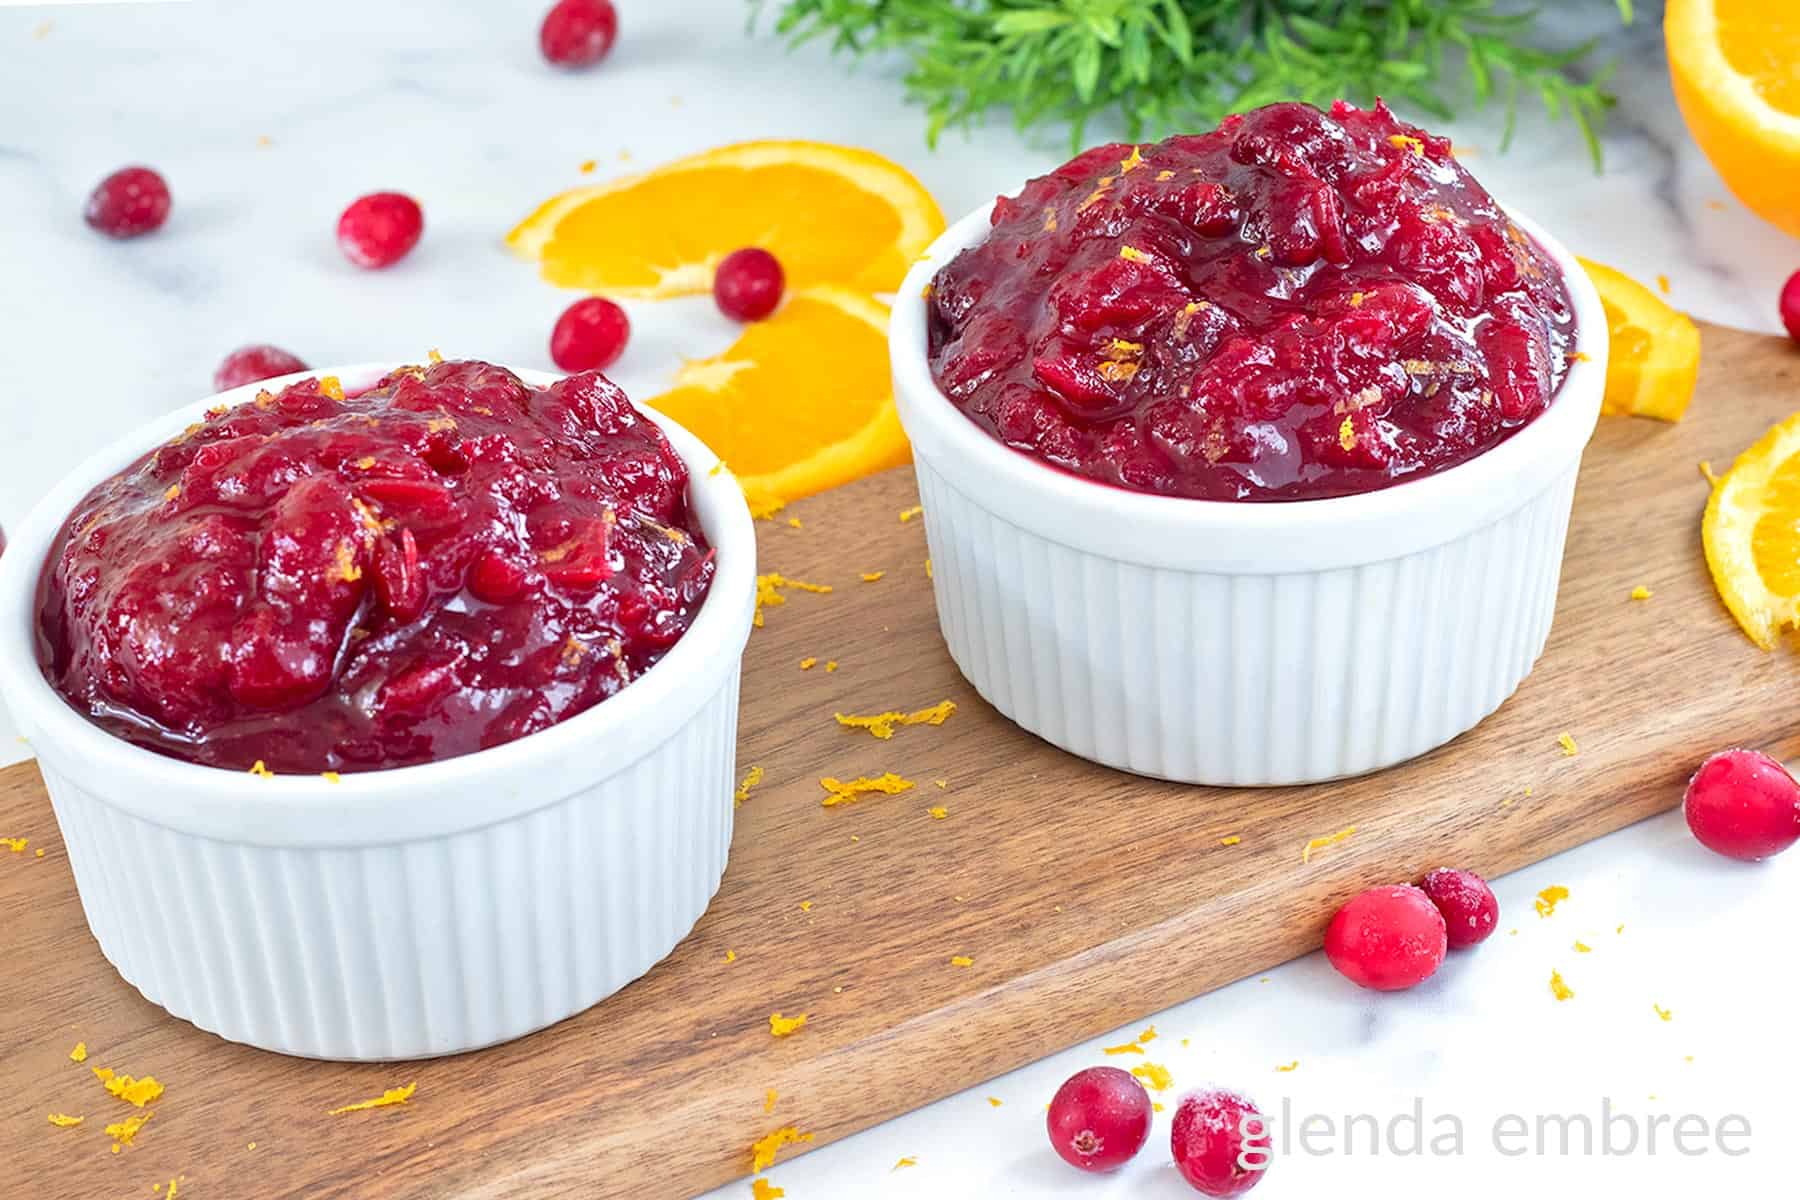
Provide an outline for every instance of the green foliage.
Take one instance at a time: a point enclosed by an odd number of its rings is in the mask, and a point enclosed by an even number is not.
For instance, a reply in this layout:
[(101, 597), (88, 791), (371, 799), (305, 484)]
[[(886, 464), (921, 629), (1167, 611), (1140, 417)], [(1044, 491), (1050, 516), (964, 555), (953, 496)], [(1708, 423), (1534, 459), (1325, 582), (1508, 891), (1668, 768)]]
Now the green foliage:
[[(1450, 116), (1448, 97), (1465, 78), (1477, 104), (1497, 100), (1506, 107), (1508, 139), (1520, 97), (1533, 96), (1553, 115), (1566, 115), (1580, 127), (1599, 166), (1597, 129), (1614, 98), (1603, 88), (1610, 68), (1583, 82), (1572, 69), (1591, 51), (1591, 44), (1550, 52), (1528, 40), (1535, 14), (1489, 0), (780, 0), (776, 30), (795, 41), (827, 38), (836, 50), (854, 55), (895, 51), (908, 62), (907, 87), (929, 113), (928, 138), (934, 143), (947, 127), (971, 121), (995, 106), (1009, 107), (1020, 129), (1046, 122), (1068, 124), (1073, 146), (1082, 145), (1086, 124), (1097, 115), (1117, 111), (1133, 139), (1213, 126), (1224, 115), (1277, 100), (1298, 99), (1324, 105), (1339, 96), (1365, 105), (1379, 94), (1441, 117)], [(1620, 17), (1631, 21), (1631, 0), (1618, 0)]]

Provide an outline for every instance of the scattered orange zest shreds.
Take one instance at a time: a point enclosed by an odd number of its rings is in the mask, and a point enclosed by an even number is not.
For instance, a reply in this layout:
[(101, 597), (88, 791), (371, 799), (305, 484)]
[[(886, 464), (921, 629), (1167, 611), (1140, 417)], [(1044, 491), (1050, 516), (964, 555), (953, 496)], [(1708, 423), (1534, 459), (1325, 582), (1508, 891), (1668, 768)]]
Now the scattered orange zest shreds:
[(1141, 1045), (1147, 1044), (1157, 1038), (1157, 1032), (1154, 1025), (1146, 1027), (1136, 1040)]
[(750, 791), (762, 782), (765, 774), (764, 769), (758, 765), (753, 765), (748, 771), (734, 794), (734, 807), (739, 806), (749, 798)]
[(882, 569), (877, 571), (861, 573), (860, 577), (862, 581), (870, 583), (876, 582), (883, 578), (886, 572)]
[(171, 1178), (164, 1194), (166, 1200), (176, 1200), (178, 1189), (178, 1178)]
[(275, 778), (274, 773), (267, 768), (263, 760), (257, 759), (248, 770), (248, 773), (259, 778)]
[(947, 807), (939, 805), (931, 807), (927, 809), (927, 813), (931, 818), (939, 820), (946, 819), (948, 815)]
[(789, 517), (786, 524), (795, 529), (802, 529), (803, 525), (801, 521), (798, 517)]
[(1656, 277), (1656, 282), (1659, 289), (1665, 295), (1669, 294), (1671, 290), (1671, 282), (1668, 275), (1659, 273)]
[(1119, 252), (1119, 257), (1128, 261), (1140, 263), (1148, 263), (1152, 261), (1150, 255), (1138, 248), (1130, 245), (1123, 245)]
[(752, 1200), (781, 1200), (785, 1195), (785, 1190), (772, 1184), (764, 1178), (757, 1177), (752, 1180)]
[(949, 958), (949, 964), (954, 967), (963, 968), (969, 968), (974, 965), (974, 961), (971, 957), (963, 955), (956, 955)]
[(864, 729), (878, 739), (887, 740), (893, 736), (896, 726), (928, 725), (941, 726), (958, 708), (953, 700), (945, 699), (936, 705), (909, 713), (893, 711), (868, 716), (834, 713), (834, 719), (845, 728)]
[(809, 656), (800, 660), (799, 667), (803, 671), (812, 669), (818, 662), (816, 657)]
[(1573, 943), (1573, 950), (1578, 953), (1591, 953), (1592, 948), (1584, 942), (1578, 940)]
[(159, 1098), (165, 1090), (163, 1085), (152, 1076), (146, 1076), (138, 1079), (126, 1074), (117, 1074), (109, 1068), (93, 1068), (96, 1078), (100, 1080), (110, 1094), (139, 1108)]
[(785, 1126), (775, 1130), (752, 1144), (752, 1173), (759, 1173), (774, 1163), (781, 1148), (788, 1145), (809, 1142), (815, 1138), (811, 1132), (803, 1132), (793, 1126)]
[(736, 961), (737, 957), (734, 950), (726, 949), (724, 957), (725, 963), (730, 964)]
[(1002, 1107), (1003, 1103), (999, 1098), (991, 1096), (987, 1097), (987, 1101), (991, 1107), (995, 1108)]
[(814, 901), (806, 900), (799, 903), (799, 908), (803, 913), (810, 912), (814, 905)]
[(825, 665), (825, 669), (827, 673), (835, 672), (839, 666), (838, 662), (835, 660), (828, 660)]
[(51, 1125), (62, 1128), (78, 1126), (85, 1120), (85, 1116), (70, 1116), (60, 1113), (48, 1113), (48, 1121)]
[(1559, 885), (1552, 885), (1539, 892), (1535, 901), (1535, 907), (1540, 917), (1548, 918), (1553, 915), (1558, 904), (1569, 897), (1570, 893), (1566, 887)]
[(405, 1105), (416, 1092), (417, 1083), (410, 1083), (402, 1087), (387, 1089), (381, 1096), (343, 1106), (329, 1111), (328, 1115), (336, 1116), (353, 1112), (370, 1110), (386, 1106)]
[(1144, 1081), (1145, 1085), (1153, 1092), (1162, 1092), (1172, 1086), (1173, 1077), (1166, 1067), (1150, 1062), (1145, 1062), (1129, 1069), (1132, 1075)]
[(581, 173), (592, 173), (597, 167), (597, 161), (591, 159), (585, 161), (580, 164), (579, 169)]
[(897, 1171), (901, 1169), (916, 1166), (917, 1162), (916, 1158), (909, 1156), (902, 1156), (890, 1171)]
[(1358, 827), (1352, 826), (1333, 834), (1311, 839), (1303, 848), (1302, 858), (1303, 864), (1309, 863), (1312, 856), (1315, 851), (1327, 848), (1342, 842), (1356, 833)]
[(1666, 1009), (1659, 1004), (1653, 1003), (1653, 1009), (1657, 1015), (1662, 1021), (1667, 1022), (1671, 1021), (1673, 1016), (1672, 1010)]
[(77, 1063), (85, 1062), (88, 1056), (88, 1053), (85, 1041), (78, 1041), (69, 1053), (69, 1057), (70, 1061)]
[(113, 1152), (118, 1154), (120, 1146), (131, 1146), (135, 1138), (144, 1126), (155, 1114), (151, 1111), (139, 1116), (128, 1117), (125, 1121), (105, 1126), (103, 1132), (114, 1140)]
[(788, 598), (782, 594), (782, 589), (790, 589), (820, 594), (830, 594), (834, 589), (829, 585), (818, 585), (795, 579), (790, 579), (778, 573), (769, 573), (757, 576), (755, 606), (753, 625), (760, 628), (764, 626), (764, 609), (785, 604)]
[(1714, 471), (1709, 460), (1702, 460), (1697, 464), (1700, 472), (1710, 485), (1716, 488), (1719, 484), (1720, 478)]
[(922, 505), (917, 505), (907, 509), (901, 510), (899, 514), (899, 519), (900, 523), (908, 523), (913, 519), (922, 515), (924, 510)]
[(1144, 1050), (1138, 1042), (1134, 1041), (1115, 1046), (1102, 1047), (1103, 1054), (1114, 1056), (1128, 1054), (1143, 1054)]
[(1421, 139), (1401, 134), (1392, 134), (1387, 140), (1395, 147), (1408, 150), (1415, 155), (1422, 156), (1424, 152), (1424, 146)]
[(1276, 1068), (1277, 1073), (1290, 1073), (1298, 1069), (1299, 1064), (1299, 1060), (1295, 1060), (1285, 1065), (1281, 1065)]
[(1653, 593), (1651, 589), (1642, 585), (1638, 585), (1631, 590), (1630, 599), (1638, 601), (1646, 601), (1653, 597)]
[(1230, 835), (1220, 839), (1220, 845), (1223, 847), (1230, 847), (1240, 844), (1242, 840), (1241, 836), (1237, 835)]
[(767, 1114), (772, 1112), (778, 1099), (778, 1092), (771, 1088), (766, 1091), (763, 1111)]
[(1553, 970), (1551, 975), (1549, 984), (1552, 994), (1557, 1001), (1566, 1001), (1573, 998), (1575, 994), (1573, 990), (1566, 985), (1559, 971)]
[(1558, 741), (1564, 755), (1570, 757), (1575, 757), (1578, 753), (1577, 744), (1571, 734), (1564, 732), (1558, 736)]
[(862, 796), (875, 794), (894, 795), (911, 790), (915, 783), (890, 772), (876, 778), (861, 777), (845, 782), (832, 777), (822, 777), (819, 782), (828, 794), (822, 801), (822, 806), (830, 807), (846, 803), (852, 803)]
[(22, 853), (29, 843), (29, 838), (0, 838), (0, 845), (4, 845), (14, 853)]
[(778, 1012), (771, 1015), (769, 1019), (771, 1035), (777, 1038), (790, 1036), (804, 1026), (807, 1020), (807, 1014), (802, 1014), (788, 1019)]
[(326, 375), (319, 378), (318, 385), (320, 393), (336, 401), (344, 401), (345, 395), (340, 380), (335, 375)]
[(924, 561), (924, 569), (928, 579), (934, 579), (934, 574), (931, 557), (927, 557)]
[(1346, 415), (1340, 425), (1338, 438), (1341, 449), (1349, 451), (1355, 448), (1356, 440), (1354, 423), (1351, 416)]

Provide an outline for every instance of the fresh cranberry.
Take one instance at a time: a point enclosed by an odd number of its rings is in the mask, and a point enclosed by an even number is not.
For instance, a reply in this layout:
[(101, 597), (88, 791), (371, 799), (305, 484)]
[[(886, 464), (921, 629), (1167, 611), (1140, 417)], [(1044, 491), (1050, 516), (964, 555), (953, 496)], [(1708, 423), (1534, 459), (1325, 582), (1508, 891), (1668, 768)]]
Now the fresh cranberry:
[(148, 167), (132, 166), (114, 172), (101, 181), (89, 195), (84, 215), (89, 226), (111, 237), (121, 239), (136, 237), (160, 228), (168, 217), (172, 202), (169, 188), (161, 175)]
[(719, 308), (728, 316), (740, 321), (760, 320), (774, 311), (781, 299), (784, 287), (784, 274), (779, 261), (768, 251), (755, 247), (747, 247), (731, 253), (721, 262), (715, 275), (713, 293)]
[(1796, 271), (1786, 282), (1780, 293), (1779, 308), (1781, 319), (1791, 338), (1800, 342), (1800, 271)]
[(1499, 911), (1497, 900), (1488, 884), (1479, 876), (1469, 871), (1450, 868), (1439, 868), (1426, 875), (1421, 887), (1444, 918), (1448, 947), (1458, 949), (1472, 947), (1486, 940), (1496, 927)]
[(611, 0), (560, 0), (547, 13), (540, 29), (540, 48), (546, 60), (555, 65), (568, 68), (584, 68), (598, 63), (610, 50), (617, 35), (617, 14)]
[(393, 264), (405, 256), (419, 240), (423, 231), (423, 215), (419, 204), (409, 196), (395, 192), (378, 192), (362, 196), (345, 209), (338, 222), (337, 239), (341, 250), (353, 264), (366, 268), (382, 268)]
[(1131, 1159), (1147, 1140), (1152, 1118), (1152, 1103), (1144, 1086), (1126, 1070), (1104, 1066), (1085, 1069), (1070, 1077), (1057, 1091), (1049, 1106), (1046, 1123), (1049, 1139), (1058, 1156), (1083, 1171), (1098, 1172), (1113, 1170)]
[(269, 344), (254, 344), (242, 347), (228, 354), (215, 371), (213, 378), (213, 389), (220, 392), (267, 379), (307, 370), (307, 364), (289, 352)]
[(1260, 1182), (1272, 1158), (1266, 1123), (1254, 1103), (1240, 1094), (1222, 1089), (1211, 1089), (1186, 1095), (1179, 1104), (1171, 1127), (1171, 1149), (1177, 1170), (1194, 1189), (1209, 1197), (1229, 1197), (1244, 1194)]
[(1701, 843), (1720, 854), (1746, 861), (1758, 861), (1783, 852), (1800, 839), (1800, 786), (1781, 764), (1766, 754), (1741, 748), (1714, 753), (1703, 762), (1686, 787), (1684, 811), (1689, 828)]
[(624, 310), (614, 302), (600, 297), (591, 297), (577, 302), (564, 311), (555, 324), (550, 341), (551, 358), (561, 370), (572, 372), (605, 369), (620, 357), (630, 336), (630, 322)]
[(1444, 958), (1447, 946), (1446, 920), (1423, 890), (1409, 885), (1373, 887), (1347, 902), (1332, 919), (1325, 936), (1324, 949), (1334, 968), (1360, 986), (1379, 991), (1394, 991), (1413, 987), (1434, 975)]

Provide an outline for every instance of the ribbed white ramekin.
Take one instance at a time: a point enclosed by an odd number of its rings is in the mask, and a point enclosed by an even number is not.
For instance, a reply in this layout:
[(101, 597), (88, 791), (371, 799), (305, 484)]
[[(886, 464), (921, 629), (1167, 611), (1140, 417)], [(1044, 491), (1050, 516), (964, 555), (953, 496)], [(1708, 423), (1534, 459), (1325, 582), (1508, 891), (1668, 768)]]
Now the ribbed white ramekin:
[[(719, 886), (732, 833), (739, 670), (754, 605), (754, 532), (740, 488), (697, 438), (652, 413), (690, 469), (690, 503), (717, 555), (717, 576), (691, 628), (664, 659), (617, 695), (568, 721), (501, 746), (437, 763), (323, 779), (288, 775), (270, 779), (177, 761), (119, 740), (84, 719), (47, 684), (34, 653), (34, 597), (41, 565), (66, 515), (92, 486), (217, 405), (246, 400), (264, 383), (211, 398), (143, 428), (80, 466), (33, 511), (0, 561), (0, 689), (37, 754), (92, 933), (121, 976), (169, 1012), (224, 1037), (286, 1054), (371, 1061), (444, 1055), (512, 1039), (586, 1009), (649, 970), (690, 930)], [(374, 381), (385, 365), (333, 370), (349, 387)], [(535, 387), (555, 377), (519, 371)]]
[(1504, 443), (1451, 470), (1375, 492), (1339, 498), (1281, 503), (1210, 502), (1132, 493), (1066, 473), (1001, 444), (959, 412), (935, 387), (926, 358), (925, 286), (940, 267), (989, 232), (986, 207), (953, 225), (911, 270), (893, 309), (890, 337), (896, 403), (912, 445), (926, 524), (940, 624), (953, 659), (982, 696), (1021, 727), (1072, 753), (1119, 769), (1185, 782), (1219, 785), (1270, 785), (1321, 781), (1373, 771), (1441, 746), (1495, 710), (1527, 675), (1548, 638), (1579, 460), (1599, 415), (1607, 358), (1606, 321), (1596, 292), (1573, 256), (1529, 221), (1515, 216), (1562, 268), (1577, 314), (1579, 358), (1547, 411)]

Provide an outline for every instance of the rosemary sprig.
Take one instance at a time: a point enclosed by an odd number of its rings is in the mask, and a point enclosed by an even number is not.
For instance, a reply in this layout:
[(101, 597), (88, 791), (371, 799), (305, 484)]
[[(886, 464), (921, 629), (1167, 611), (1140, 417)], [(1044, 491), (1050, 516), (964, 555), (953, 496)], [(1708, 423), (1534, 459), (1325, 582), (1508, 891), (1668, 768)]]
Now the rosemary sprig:
[[(781, 0), (775, 29), (795, 42), (821, 38), (850, 56), (893, 51), (908, 61), (907, 91), (927, 109), (929, 140), (996, 107), (1009, 108), (1018, 127), (1066, 122), (1072, 146), (1081, 146), (1089, 120), (1116, 111), (1132, 138), (1210, 127), (1227, 114), (1277, 100), (1297, 99), (1323, 105), (1340, 96), (1365, 105), (1379, 94), (1444, 118), (1463, 79), (1477, 104), (1496, 100), (1505, 105), (1509, 140), (1520, 99), (1533, 96), (1552, 114), (1577, 123), (1599, 168), (1598, 130), (1614, 98), (1604, 89), (1610, 67), (1584, 79), (1577, 73), (1593, 46), (1547, 51), (1529, 40), (1535, 13), (1495, 0)], [(1622, 20), (1631, 21), (1631, 0), (1615, 0)]]

